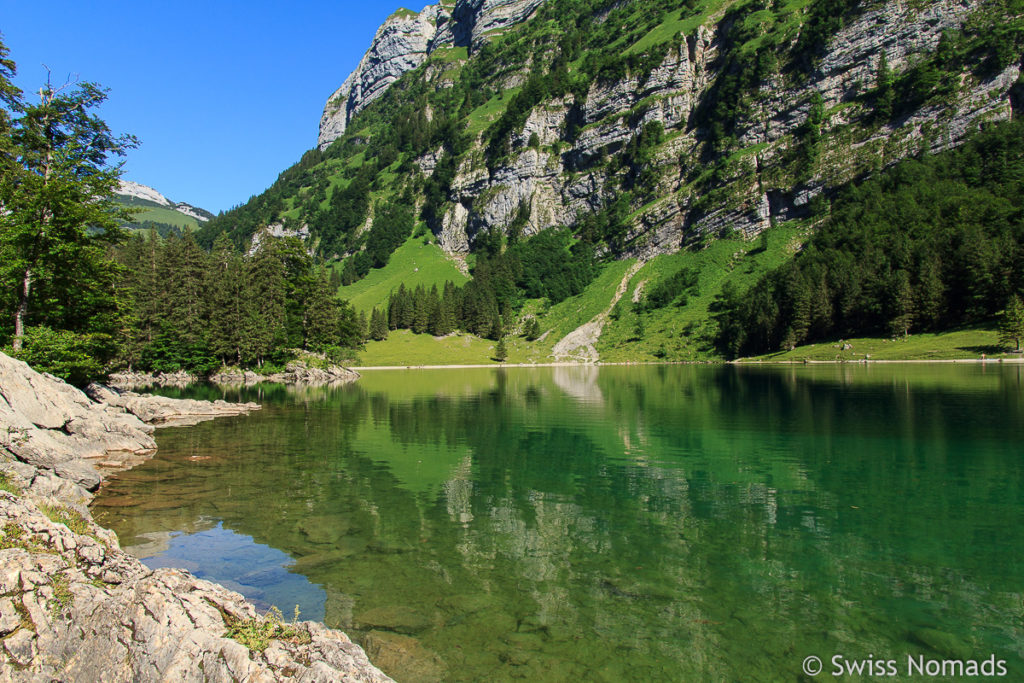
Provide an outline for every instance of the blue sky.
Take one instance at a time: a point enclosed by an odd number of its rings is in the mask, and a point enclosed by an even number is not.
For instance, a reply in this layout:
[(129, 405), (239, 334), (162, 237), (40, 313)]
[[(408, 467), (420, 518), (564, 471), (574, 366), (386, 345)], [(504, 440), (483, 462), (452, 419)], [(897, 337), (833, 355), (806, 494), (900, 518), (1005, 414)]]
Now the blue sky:
[[(170, 199), (191, 203), (215, 212), (243, 202), (268, 187), (280, 173), (316, 144), (319, 118), (325, 101), (355, 67), (381, 23), (401, 2), (294, 1), (198, 2), (191, 0), (158, 3), (94, 1), (0, 0), (0, 33), (19, 69), (15, 83), (27, 92), (34, 92), (46, 78), (45, 63), (60, 83), (70, 74), (109, 87), (109, 99), (99, 112), (115, 132), (135, 134), (143, 143), (128, 156), (124, 178), (155, 187)], [(419, 10), (428, 3), (419, 0), (409, 8)]]

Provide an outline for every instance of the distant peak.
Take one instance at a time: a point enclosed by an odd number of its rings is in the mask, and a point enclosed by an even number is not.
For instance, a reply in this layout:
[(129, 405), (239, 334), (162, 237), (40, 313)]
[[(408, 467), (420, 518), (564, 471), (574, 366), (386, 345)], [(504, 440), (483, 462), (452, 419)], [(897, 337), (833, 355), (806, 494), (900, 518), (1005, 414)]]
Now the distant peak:
[(136, 182), (121, 180), (119, 189), (117, 194), (128, 196), (156, 203), (162, 206), (173, 206), (171, 202), (163, 195), (153, 188)]

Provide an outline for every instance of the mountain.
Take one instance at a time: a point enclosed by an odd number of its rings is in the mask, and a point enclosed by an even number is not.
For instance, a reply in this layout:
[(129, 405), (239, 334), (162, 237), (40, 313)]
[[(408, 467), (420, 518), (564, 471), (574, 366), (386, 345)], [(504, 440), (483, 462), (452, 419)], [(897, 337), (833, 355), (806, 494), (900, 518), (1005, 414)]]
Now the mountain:
[(173, 202), (153, 188), (138, 183), (122, 180), (116, 195), (120, 202), (139, 211), (127, 226), (138, 229), (154, 227), (162, 234), (172, 231), (197, 230), (199, 226), (214, 217), (212, 213), (184, 202)]
[[(703, 310), (698, 327), (707, 327), (710, 301), (731, 277), (742, 254), (769, 253), (744, 271), (753, 279), (796, 253), (828, 215), (830, 203), (844, 188), (892, 168), (902, 159), (939, 154), (962, 145), (984, 126), (1011, 119), (1024, 102), (1021, 69), (1024, 34), (1021, 0), (936, 0), (914, 3), (885, 0), (696, 1), (658, 0), (461, 0), (426, 7), (421, 13), (401, 9), (382, 24), (361, 62), (326, 102), (317, 146), (251, 202), (208, 223), (199, 233), (206, 245), (221, 231), (246, 244), (261, 225), (308, 230), (311, 247), (325, 259), (337, 261), (348, 283), (387, 265), (390, 254), (417, 234), (449, 258), (491, 261), (508, 248), (520, 259), (534, 235), (557, 232), (556, 251), (582, 242), (603, 262), (639, 258), (644, 267), (621, 283), (637, 299), (672, 275), (673, 267), (645, 265), (670, 259), (716, 275), (699, 286)], [(548, 295), (517, 280), (518, 296), (501, 313), (522, 316), (521, 299)], [(787, 236), (763, 252), (743, 246), (765, 231)], [(716, 242), (731, 248), (732, 262), (706, 267)], [(410, 220), (396, 220), (403, 206), (413, 211)]]
[(351, 118), (384, 93), (389, 86), (404, 74), (422, 65), (432, 53), (448, 48), (467, 47), (478, 48), (504, 30), (528, 18), (544, 0), (477, 0), (473, 2), (442, 3), (428, 6), (418, 13), (403, 9), (396, 11), (379, 28), (370, 47), (357, 67), (327, 102), (320, 124), (319, 146), (322, 150), (343, 134)]

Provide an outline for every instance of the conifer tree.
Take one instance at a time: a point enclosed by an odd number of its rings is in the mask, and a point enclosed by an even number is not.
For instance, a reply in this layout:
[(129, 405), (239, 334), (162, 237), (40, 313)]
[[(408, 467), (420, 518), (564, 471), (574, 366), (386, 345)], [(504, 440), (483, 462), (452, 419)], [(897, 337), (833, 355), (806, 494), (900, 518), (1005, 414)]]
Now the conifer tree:
[(371, 314), (370, 331), (370, 338), (377, 341), (382, 341), (387, 338), (389, 329), (386, 316), (384, 312), (376, 308), (374, 308)]
[[(315, 276), (304, 303), (303, 345), (308, 350), (321, 351), (328, 346), (340, 345), (340, 302), (332, 296), (329, 279), (325, 271), (320, 270)], [(362, 332), (354, 330), (360, 337)]]
[(365, 311), (359, 311), (357, 321), (357, 325), (360, 341), (365, 341), (369, 335), (369, 323)]
[(225, 363), (236, 363), (240, 365), (245, 362), (244, 350), (252, 333), (252, 319), (248, 307), (251, 303), (248, 274), (242, 255), (236, 251), (226, 233), (222, 233), (215, 241), (209, 263), (205, 287), (209, 323), (208, 327), (210, 350)]
[(914, 299), (913, 292), (907, 272), (901, 269), (896, 272), (892, 288), (892, 299), (891, 303), (892, 313), (889, 326), (892, 335), (906, 337), (914, 321)]
[(412, 299), (412, 313), (411, 328), (414, 333), (421, 334), (427, 332), (429, 321), (429, 311), (425, 289), (419, 284), (413, 292)]
[(494, 359), (500, 362), (504, 362), (507, 358), (507, 348), (505, 343), (504, 336), (498, 339), (495, 351)]
[(252, 334), (250, 338), (253, 358), (260, 367), (276, 351), (281, 350), (287, 341), (285, 304), (286, 306), (286, 272), (284, 264), (273, 243), (271, 242), (260, 247), (249, 265), (249, 276), (252, 283), (249, 311)]
[(1015, 294), (1009, 300), (1002, 315), (999, 330), (999, 340), (1006, 345), (1014, 345), (1016, 351), (1021, 351), (1021, 340), (1024, 336), (1024, 303), (1019, 296)]
[(535, 317), (531, 317), (525, 326), (524, 333), (525, 338), (529, 341), (535, 341), (540, 335), (540, 327), (539, 320)]

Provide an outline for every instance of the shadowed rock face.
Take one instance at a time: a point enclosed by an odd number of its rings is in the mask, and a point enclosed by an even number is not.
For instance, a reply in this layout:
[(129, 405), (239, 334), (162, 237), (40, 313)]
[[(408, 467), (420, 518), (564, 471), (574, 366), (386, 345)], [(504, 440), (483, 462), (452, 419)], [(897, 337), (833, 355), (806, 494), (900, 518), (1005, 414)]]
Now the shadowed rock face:
[[(25, 364), (0, 353), (0, 527), (0, 680), (139, 681), (245, 680), (250, 681), (357, 681), (376, 683), (389, 681), (344, 634), (312, 622), (285, 624), (263, 617), (240, 595), (181, 570), (148, 568), (120, 549), (116, 535), (94, 523), (86, 506), (102, 478), (87, 458), (100, 460), (100, 465), (125, 466), (155, 451), (151, 422), (163, 425), (248, 413), (259, 405), (170, 399), (116, 391), (91, 384), (88, 395), (51, 376), (35, 372)], [(236, 634), (242, 625), (274, 636), (255, 651)]]

